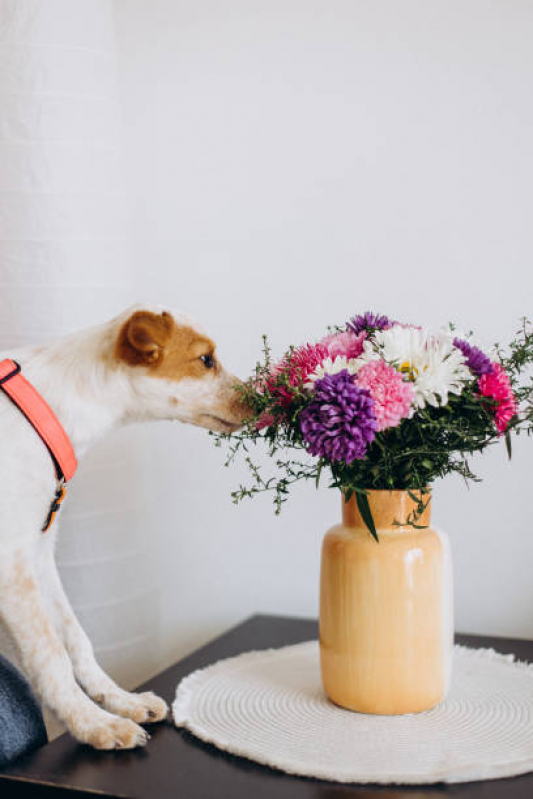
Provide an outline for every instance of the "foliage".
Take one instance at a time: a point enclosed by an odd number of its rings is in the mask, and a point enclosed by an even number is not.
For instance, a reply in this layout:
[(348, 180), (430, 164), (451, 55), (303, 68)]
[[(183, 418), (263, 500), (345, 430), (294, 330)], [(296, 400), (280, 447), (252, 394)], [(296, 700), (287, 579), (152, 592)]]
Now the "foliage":
[[(466, 481), (478, 481), (472, 466), (472, 456), (501, 441), (502, 437), (494, 424), (495, 400), (480, 395), (476, 378), (466, 383), (460, 394), (450, 393), (446, 404), (435, 407), (428, 404), (396, 426), (380, 431), (369, 446), (365, 458), (348, 464), (341, 461), (330, 462), (322, 458), (309, 458), (298, 421), (302, 410), (309, 404), (309, 392), (302, 379), (297, 379), (288, 371), (274, 367), (266, 335), (263, 339), (263, 356), (249, 379), (237, 389), (251, 413), (241, 432), (229, 434), (213, 434), (217, 446), (228, 446), (226, 466), (242, 455), (252, 478), (248, 485), (241, 485), (231, 494), (234, 502), (265, 492), (271, 492), (277, 514), (289, 496), (291, 485), (301, 480), (312, 480), (317, 488), (325, 479), (329, 487), (340, 489), (348, 499), (355, 492), (362, 514), (371, 532), (375, 533), (366, 497), (370, 489), (401, 489), (422, 491), (425, 497), (433, 481), (453, 473), (460, 475)], [(514, 338), (507, 348), (495, 344), (497, 359), (509, 377), (520, 410), (509, 422), (504, 437), (509, 458), (511, 454), (511, 435), (523, 432), (529, 435), (533, 429), (533, 382), (531, 378), (531, 366), (533, 362), (533, 324), (525, 317)], [(256, 446), (266, 447), (274, 474), (265, 477), (253, 456)], [(422, 500), (415, 515), (402, 522), (415, 526), (426, 504)], [(290, 348), (283, 358), (289, 363), (294, 349)]]

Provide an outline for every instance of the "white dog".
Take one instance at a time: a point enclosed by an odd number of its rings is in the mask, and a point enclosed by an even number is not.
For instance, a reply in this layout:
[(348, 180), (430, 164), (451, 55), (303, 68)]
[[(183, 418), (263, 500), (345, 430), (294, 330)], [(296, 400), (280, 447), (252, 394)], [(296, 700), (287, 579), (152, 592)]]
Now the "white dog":
[[(166, 702), (151, 693), (135, 694), (120, 689), (97, 664), (90, 641), (77, 621), (61, 585), (54, 561), (57, 520), (44, 532), (59, 485), (54, 462), (42, 439), (14, 402), (0, 390), (0, 616), (14, 638), (23, 667), (34, 689), (77, 739), (100, 749), (130, 748), (145, 744), (148, 736), (139, 723), (161, 721), (167, 714)], [(73, 463), (92, 443), (116, 425), (151, 419), (175, 419), (215, 430), (230, 431), (241, 426), (245, 413), (233, 387), (238, 380), (224, 371), (217, 358), (213, 342), (187, 318), (156, 309), (133, 308), (108, 323), (41, 346), (3, 353), (0, 360), (10, 358), (20, 366), (21, 373), (51, 408), (71, 444)]]

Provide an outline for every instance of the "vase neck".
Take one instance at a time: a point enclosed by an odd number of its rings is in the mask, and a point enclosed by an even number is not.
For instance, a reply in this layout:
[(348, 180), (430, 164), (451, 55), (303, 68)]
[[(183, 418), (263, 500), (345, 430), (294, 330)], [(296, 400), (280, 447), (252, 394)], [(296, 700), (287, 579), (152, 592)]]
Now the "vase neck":
[[(416, 511), (418, 502), (404, 490), (370, 490), (367, 497), (376, 529), (405, 529), (412, 530), (412, 527), (404, 527), (408, 517)], [(341, 498), (343, 523), (345, 527), (367, 529), (358, 507), (355, 494), (346, 502), (343, 494)], [(416, 525), (429, 526), (431, 517), (431, 501), (428, 501), (428, 494), (421, 495), (421, 491), (412, 491), (413, 497), (421, 497), (422, 501), (427, 504), (425, 509), (416, 521)], [(400, 523), (400, 527), (394, 524), (395, 520)]]

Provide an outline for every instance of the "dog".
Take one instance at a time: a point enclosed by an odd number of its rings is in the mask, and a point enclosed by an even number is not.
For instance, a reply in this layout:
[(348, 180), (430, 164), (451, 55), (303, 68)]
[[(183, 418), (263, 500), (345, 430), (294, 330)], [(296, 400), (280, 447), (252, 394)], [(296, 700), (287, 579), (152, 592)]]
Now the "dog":
[[(50, 503), (57, 494), (57, 469), (42, 439), (11, 399), (0, 390), (0, 617), (14, 640), (23, 670), (41, 701), (53, 711), (77, 740), (99, 749), (127, 749), (144, 745), (149, 737), (141, 724), (157, 722), (167, 717), (167, 703), (152, 693), (131, 693), (121, 689), (98, 665), (89, 639), (78, 622), (61, 585), (54, 558), (59, 519), (43, 532), (47, 517), (55, 517), (58, 506)], [(21, 373), (48, 404), (65, 432), (77, 460), (97, 440), (117, 425), (148, 420), (175, 420), (226, 433), (238, 429), (247, 415), (235, 387), (240, 382), (220, 365), (213, 341), (189, 318), (164, 309), (135, 306), (109, 322), (41, 346), (23, 348), (2, 354), (20, 366)]]

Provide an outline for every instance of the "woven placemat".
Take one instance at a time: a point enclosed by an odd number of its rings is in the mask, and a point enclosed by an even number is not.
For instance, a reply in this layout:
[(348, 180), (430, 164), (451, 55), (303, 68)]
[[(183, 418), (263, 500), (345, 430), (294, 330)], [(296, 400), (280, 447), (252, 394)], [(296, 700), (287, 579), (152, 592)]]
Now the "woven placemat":
[(192, 673), (179, 683), (173, 709), (175, 723), (218, 748), (292, 774), (316, 777), (341, 782), (415, 784), (442, 782), (461, 782), (510, 776), (533, 771), (533, 665), (515, 662), (513, 656), (501, 655), (492, 650), (455, 646), (452, 687), (446, 701), (432, 711), (402, 716), (377, 716), (355, 713), (337, 707), (326, 698), (320, 680), (318, 643), (312, 641), (282, 648), (246, 653)]

